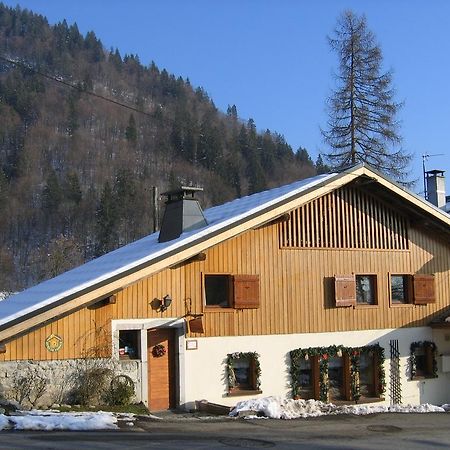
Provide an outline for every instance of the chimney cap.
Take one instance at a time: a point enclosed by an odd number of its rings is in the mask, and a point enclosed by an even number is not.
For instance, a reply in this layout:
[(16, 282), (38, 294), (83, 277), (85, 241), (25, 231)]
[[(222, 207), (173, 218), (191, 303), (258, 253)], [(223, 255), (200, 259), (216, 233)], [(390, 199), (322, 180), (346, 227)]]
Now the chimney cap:
[(171, 202), (173, 201), (180, 200), (188, 198), (192, 198), (193, 199), (196, 192), (200, 192), (203, 191), (203, 187), (185, 186), (180, 186), (179, 188), (162, 193), (162, 195), (167, 196), (167, 202)]
[(441, 170), (434, 169), (434, 170), (425, 171), (428, 176), (444, 176), (445, 171)]

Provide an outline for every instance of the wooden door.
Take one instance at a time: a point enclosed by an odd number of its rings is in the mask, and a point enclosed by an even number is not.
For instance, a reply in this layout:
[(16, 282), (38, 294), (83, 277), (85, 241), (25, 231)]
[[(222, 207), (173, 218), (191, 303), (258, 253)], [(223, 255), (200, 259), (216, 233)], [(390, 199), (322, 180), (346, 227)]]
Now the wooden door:
[(176, 395), (175, 356), (175, 330), (167, 328), (156, 328), (148, 330), (148, 383), (149, 409), (154, 411), (161, 410), (166, 410), (175, 407)]

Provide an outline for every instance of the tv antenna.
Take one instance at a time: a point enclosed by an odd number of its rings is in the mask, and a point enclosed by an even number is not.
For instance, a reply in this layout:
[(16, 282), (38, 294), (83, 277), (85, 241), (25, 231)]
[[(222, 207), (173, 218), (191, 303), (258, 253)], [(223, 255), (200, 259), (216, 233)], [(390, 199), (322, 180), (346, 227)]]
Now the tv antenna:
[(427, 201), (428, 197), (427, 187), (426, 178), (426, 171), (425, 162), (431, 157), (442, 156), (446, 156), (443, 154), (430, 154), (426, 153), (422, 155), (423, 177), (424, 189), (424, 197)]

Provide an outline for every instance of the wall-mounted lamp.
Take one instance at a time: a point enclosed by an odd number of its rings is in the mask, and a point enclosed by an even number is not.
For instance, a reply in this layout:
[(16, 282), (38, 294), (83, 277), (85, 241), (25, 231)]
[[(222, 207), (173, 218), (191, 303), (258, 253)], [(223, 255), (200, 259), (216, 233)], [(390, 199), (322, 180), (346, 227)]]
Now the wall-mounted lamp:
[(172, 302), (172, 297), (168, 294), (164, 296), (162, 300), (160, 299), (155, 298), (152, 303), (152, 307), (153, 307), (158, 310), (156, 311), (162, 312), (166, 311), (170, 306)]

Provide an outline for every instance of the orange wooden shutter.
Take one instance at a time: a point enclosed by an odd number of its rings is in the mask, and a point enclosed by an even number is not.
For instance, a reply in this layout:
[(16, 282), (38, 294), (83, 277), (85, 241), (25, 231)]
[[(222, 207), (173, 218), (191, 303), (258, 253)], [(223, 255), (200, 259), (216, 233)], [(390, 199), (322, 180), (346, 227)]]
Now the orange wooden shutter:
[(415, 274), (413, 277), (414, 303), (415, 304), (423, 304), (434, 303), (436, 302), (435, 293), (435, 280), (434, 275)]
[(335, 301), (336, 307), (347, 307), (356, 305), (356, 283), (354, 275), (335, 275)]
[(259, 308), (260, 304), (259, 293), (259, 275), (235, 275), (233, 281), (234, 279), (234, 308), (239, 309), (246, 309)]

